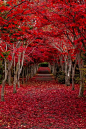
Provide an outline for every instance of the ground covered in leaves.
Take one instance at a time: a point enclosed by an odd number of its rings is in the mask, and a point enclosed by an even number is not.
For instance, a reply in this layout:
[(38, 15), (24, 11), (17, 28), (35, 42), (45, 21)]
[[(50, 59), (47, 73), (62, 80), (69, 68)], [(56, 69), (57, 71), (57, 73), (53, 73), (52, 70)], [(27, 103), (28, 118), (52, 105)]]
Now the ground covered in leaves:
[[(71, 86), (66, 87), (65, 85), (59, 84), (53, 80), (51, 81), (45, 81), (35, 80), (31, 79), (27, 84), (21, 85), (22, 86), (18, 89), (17, 87), (17, 93), (15, 94), (12, 93), (13, 88), (12, 87), (7, 85), (5, 89), (5, 102), (1, 102), (0, 100), (0, 129), (86, 129), (86, 97), (79, 98), (78, 95), (79, 90), (79, 86), (77, 85), (75, 85), (75, 90), (73, 91), (71, 91)], [(84, 95), (86, 95), (86, 92), (84, 92)], [(0, 88), (1, 90), (1, 85)]]

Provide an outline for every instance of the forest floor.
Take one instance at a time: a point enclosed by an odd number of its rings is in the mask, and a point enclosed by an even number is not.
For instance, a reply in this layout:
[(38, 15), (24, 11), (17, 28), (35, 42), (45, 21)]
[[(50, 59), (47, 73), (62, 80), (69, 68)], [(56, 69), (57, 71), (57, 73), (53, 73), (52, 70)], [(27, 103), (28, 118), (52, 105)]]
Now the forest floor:
[[(58, 84), (57, 80), (56, 82), (52, 74), (50, 74), (50, 72), (48, 68), (40, 68), (36, 76), (31, 79), (25, 84), (21, 84), (21, 88), (17, 88), (17, 93), (15, 94), (12, 93), (13, 89), (13, 87), (8, 85), (6, 85), (5, 90), (5, 101), (3, 102), (0, 101), (0, 129), (86, 129), (86, 90), (84, 93), (84, 97), (79, 98), (78, 96), (79, 90), (79, 85), (77, 84), (75, 84), (75, 90), (73, 91), (71, 90), (71, 86), (66, 86), (63, 84)], [(0, 87), (0, 93), (1, 91), (1, 85)], [(45, 73), (42, 72), (45, 71)]]

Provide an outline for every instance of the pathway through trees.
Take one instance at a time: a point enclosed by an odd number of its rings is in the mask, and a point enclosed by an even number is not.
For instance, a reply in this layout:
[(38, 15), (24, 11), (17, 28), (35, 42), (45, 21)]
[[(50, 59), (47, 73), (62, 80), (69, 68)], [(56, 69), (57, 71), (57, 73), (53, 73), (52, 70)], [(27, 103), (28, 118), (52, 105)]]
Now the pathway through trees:
[[(52, 81), (49, 80), (45, 81), (47, 79), (42, 80), (39, 78), (44, 77), (44, 79), (46, 75), (50, 76), (50, 79), (52, 78), (51, 74), (49, 74), (49, 70), (47, 67), (46, 70), (45, 75), (44, 74), (42, 71), (43, 70), (41, 67), (41, 70), (39, 70), (37, 75), (26, 84), (22, 85), (22, 83), (20, 88), (17, 88), (17, 93), (14, 94), (12, 93), (13, 89), (11, 86), (6, 85), (5, 102), (1, 102), (0, 100), (1, 109), (0, 107), (0, 129), (86, 129), (86, 99), (85, 97), (79, 98), (78, 95), (79, 86), (77, 85), (75, 85), (75, 90), (73, 91), (71, 91), (71, 86), (69, 87), (66, 86), (61, 84), (57, 84), (57, 83), (53, 78)], [(46, 73), (47, 72), (48, 70), (48, 73)]]
[(38, 70), (37, 74), (32, 78), (35, 80), (42, 80), (47, 81), (54, 80), (54, 77), (51, 73), (49, 68), (47, 67), (40, 67)]

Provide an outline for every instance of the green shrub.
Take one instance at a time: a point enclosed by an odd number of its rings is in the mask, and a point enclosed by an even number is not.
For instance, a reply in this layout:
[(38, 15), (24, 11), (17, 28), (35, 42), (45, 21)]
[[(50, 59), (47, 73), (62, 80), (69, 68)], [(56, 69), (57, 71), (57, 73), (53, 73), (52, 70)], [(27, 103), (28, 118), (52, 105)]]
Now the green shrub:
[(39, 64), (39, 67), (48, 67), (48, 62), (43, 62)]
[(74, 81), (77, 85), (78, 84), (80, 83), (80, 75), (79, 74), (75, 74)]
[(66, 83), (65, 82), (65, 73), (61, 71), (60, 70), (57, 74), (57, 81), (62, 84)]

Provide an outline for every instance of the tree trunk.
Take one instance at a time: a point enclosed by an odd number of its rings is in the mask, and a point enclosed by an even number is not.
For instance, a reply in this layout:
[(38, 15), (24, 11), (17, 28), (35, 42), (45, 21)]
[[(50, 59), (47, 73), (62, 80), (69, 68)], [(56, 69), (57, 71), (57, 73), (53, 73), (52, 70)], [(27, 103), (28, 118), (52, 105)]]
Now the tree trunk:
[(16, 93), (16, 89), (17, 77), (17, 72), (16, 74), (17, 70), (16, 72), (15, 60), (15, 56), (14, 59), (14, 75), (13, 88), (13, 93)]
[[(7, 71), (6, 69), (5, 77), (3, 81), (2, 80), (2, 84), (1, 95), (1, 101), (4, 101), (4, 89), (7, 78), (8, 74), (8, 70), (9, 72), (12, 66), (15, 53), (13, 51), (12, 55), (12, 59), (9, 64), (8, 69)], [(16, 49), (18, 45), (17, 43), (16, 47)], [(14, 48), (14, 47), (13, 46), (13, 48)], [(6, 65), (6, 64), (5, 63), (5, 65)]]
[(1, 93), (1, 101), (4, 101), (4, 91), (5, 85), (7, 78), (8, 73), (7, 68), (7, 62), (5, 58), (5, 78), (2, 82), (2, 86)]
[(55, 63), (53, 63), (51, 70), (52, 74), (55, 75)]
[(78, 56), (78, 62), (80, 73), (80, 86), (79, 93), (79, 97), (82, 97), (83, 95), (83, 89), (84, 91), (83, 82), (83, 71), (80, 69), (83, 68), (83, 60), (81, 58), (81, 53), (79, 53)]
[(83, 71), (80, 70), (80, 86), (79, 93), (79, 97), (82, 97), (83, 95), (84, 90), (83, 87), (84, 89), (83, 84)]
[(83, 89), (84, 91), (83, 82), (83, 72), (84, 71), (80, 70), (80, 86), (79, 93), (79, 97), (82, 97), (83, 95), (83, 91), (84, 93)]
[(2, 86), (1, 93), (1, 101), (4, 101), (4, 91), (5, 85), (7, 78), (8, 72), (7, 70), (5, 74), (5, 78), (2, 82)]
[[(20, 82), (19, 78), (20, 80), (20, 75), (22, 71), (24, 61), (25, 51), (23, 51), (22, 56), (22, 60), (20, 65), (21, 52), (19, 53), (18, 64), (18, 88), (20, 88)], [(24, 79), (24, 78), (23, 77), (23, 79)], [(24, 80), (23, 81), (24, 83)]]
[(16, 90), (17, 78), (17, 73), (14, 74), (14, 78), (13, 89), (13, 93), (14, 93), (18, 92)]
[(5, 64), (5, 77), (3, 81), (2, 82), (1, 97), (1, 101), (4, 101), (4, 89), (7, 78), (8, 74), (8, 71), (10, 71), (11, 68), (13, 63), (14, 53), (13, 53), (11, 62), (10, 63), (8, 67), (8, 69), (7, 71), (6, 65), (6, 61)]
[(19, 81), (20, 77), (20, 72), (21, 74), (20, 69), (20, 62), (21, 56), (21, 52), (19, 52), (18, 61), (18, 78), (17, 83), (18, 81), (17, 85), (18, 83), (18, 88), (20, 88), (20, 79)]
[(36, 64), (34, 64), (34, 75), (37, 73)]
[(67, 86), (70, 86), (70, 81), (71, 69), (72, 63), (70, 58), (69, 62), (69, 66), (68, 73), (67, 78), (68, 76)]
[(76, 89), (75, 88), (74, 85), (74, 81), (75, 71), (77, 60), (77, 54), (76, 57), (75, 61), (72, 61), (72, 90)]
[(65, 56), (65, 85), (67, 85), (67, 56)]
[(33, 76), (33, 64), (31, 67), (31, 79)]
[(50, 69), (51, 72), (51, 65), (52, 64), (48, 63), (48, 66)]
[(73, 66), (72, 67), (72, 90), (74, 90), (74, 82), (75, 70)]
[[(68, 63), (67, 57), (66, 55), (65, 60), (65, 85), (70, 86), (70, 79), (71, 69), (72, 63), (70, 58), (69, 56), (69, 61)], [(69, 65), (66, 64), (70, 63), (69, 64)]]
[(18, 81), (17, 85), (18, 83), (18, 88), (20, 88), (20, 79), (19, 81), (20, 77), (20, 74), (18, 72), (18, 78), (17, 83)]
[(11, 69), (8, 73), (8, 82), (9, 86), (13, 85), (11, 83)]
[(30, 77), (30, 67), (29, 65), (28, 72), (28, 81)]
[(13, 93), (14, 93), (18, 92), (16, 90), (17, 79), (18, 71), (18, 62), (16, 66), (16, 72), (15, 70), (14, 76), (13, 89)]
[(24, 84), (24, 68), (23, 66), (22, 77), (22, 84)]
[(61, 71), (63, 72), (64, 71), (63, 68), (62, 58), (63, 60), (62, 55), (58, 58), (60, 59)]

